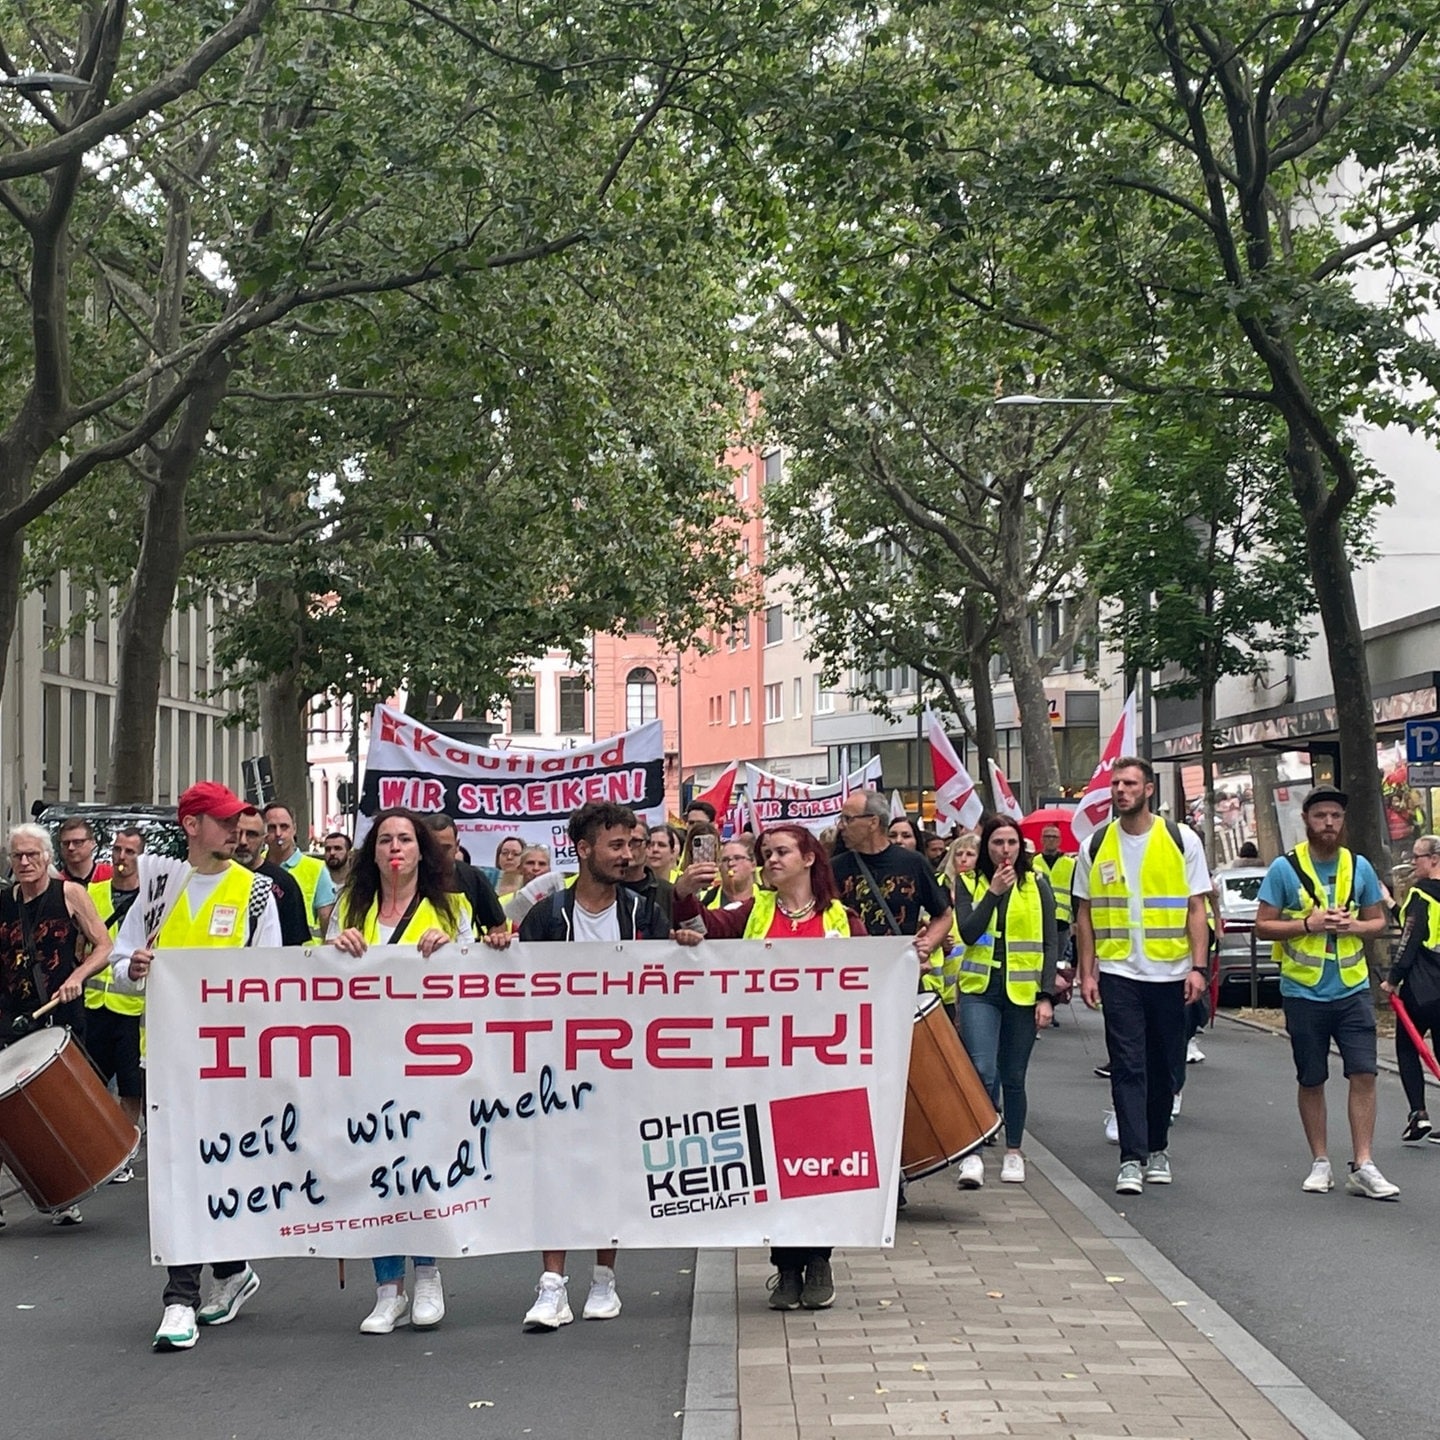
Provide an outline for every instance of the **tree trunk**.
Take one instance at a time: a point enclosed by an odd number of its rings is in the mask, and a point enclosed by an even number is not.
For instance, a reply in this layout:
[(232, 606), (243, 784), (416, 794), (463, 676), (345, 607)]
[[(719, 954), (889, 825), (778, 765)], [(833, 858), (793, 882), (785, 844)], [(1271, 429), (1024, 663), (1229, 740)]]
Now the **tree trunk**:
[(1041, 669), (1030, 639), (1028, 610), (1019, 602), (1008, 597), (1001, 604), (999, 641), (1010, 667), (1019, 716), (1026, 773), (1021, 802), (1025, 809), (1033, 809), (1037, 794), (1060, 794), (1061, 780)]
[[(1306, 519), (1306, 546), (1316, 603), (1322, 623), (1334, 693), (1340, 756), (1339, 784), (1349, 795), (1346, 816), (1347, 845), (1369, 858), (1383, 879), (1390, 873), (1388, 832), (1384, 823), (1380, 773), (1377, 761), (1373, 704), (1368, 665), (1353, 585), (1351, 563), (1341, 526), (1343, 512), (1332, 514), (1330, 506), (1308, 507), (1300, 496)], [(1305, 486), (1324, 485), (1319, 474), (1319, 457), (1308, 444), (1290, 446), (1292, 477), (1297, 463), (1306, 466)]]
[(971, 773), (985, 798), (987, 810), (994, 810), (995, 798), (985, 757), (995, 754), (997, 737), (993, 687), (990, 670), (992, 636), (990, 625), (974, 601), (967, 601), (963, 621), (968, 651), (967, 659), (972, 699), (973, 723), (978, 764), (972, 756)]
[(1210, 678), (1201, 691), (1200, 754), (1203, 769), (1204, 823), (1204, 836), (1207, 858), (1212, 871), (1217, 863), (1216, 798), (1214, 775), (1214, 740), (1215, 682)]
[(110, 767), (112, 795), (118, 803), (150, 803), (154, 800), (155, 754), (165, 624), (174, 606), (185, 550), (187, 488), (210, 424), (227, 388), (233, 360), (227, 355), (214, 361), (209, 373), (186, 402), (174, 438), (163, 451), (146, 500), (142, 541), (135, 577), (120, 619), (118, 679), (115, 703), (115, 732)]
[(297, 844), (303, 851), (308, 843), (310, 820), (310, 792), (303, 717), (306, 697), (298, 674), (293, 667), (262, 683), (259, 688), (260, 721), (263, 747), (270, 760), (277, 799), (289, 808), (295, 821)]

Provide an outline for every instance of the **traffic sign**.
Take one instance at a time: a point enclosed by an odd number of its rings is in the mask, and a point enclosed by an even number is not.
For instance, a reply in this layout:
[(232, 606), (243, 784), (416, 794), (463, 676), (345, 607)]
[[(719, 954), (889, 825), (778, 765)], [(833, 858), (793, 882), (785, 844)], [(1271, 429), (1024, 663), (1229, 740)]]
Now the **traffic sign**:
[(1425, 762), (1440, 762), (1440, 719), (1406, 720), (1405, 725), (1406, 757), (1408, 763)]
[(1407, 762), (1407, 781), (1412, 786), (1423, 787), (1440, 786), (1440, 763), (1432, 762)]

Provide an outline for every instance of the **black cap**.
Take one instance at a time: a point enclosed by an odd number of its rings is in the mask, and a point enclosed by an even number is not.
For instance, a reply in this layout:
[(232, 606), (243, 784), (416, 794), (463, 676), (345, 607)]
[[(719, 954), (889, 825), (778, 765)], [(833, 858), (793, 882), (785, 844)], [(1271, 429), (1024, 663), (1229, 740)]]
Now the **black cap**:
[(1302, 804), (1302, 813), (1307, 812), (1314, 805), (1324, 802), (1337, 803), (1343, 810), (1348, 804), (1348, 795), (1336, 787), (1329, 785), (1321, 785), (1312, 789), (1307, 795)]

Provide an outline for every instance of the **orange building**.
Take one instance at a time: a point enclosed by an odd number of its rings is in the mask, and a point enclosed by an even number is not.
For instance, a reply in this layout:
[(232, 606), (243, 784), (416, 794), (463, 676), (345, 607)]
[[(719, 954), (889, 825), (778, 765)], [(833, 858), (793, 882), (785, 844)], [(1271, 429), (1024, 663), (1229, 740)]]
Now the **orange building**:
[(630, 730), (658, 718), (662, 723), (665, 755), (667, 807), (671, 813), (679, 813), (681, 722), (676, 654), (663, 652), (654, 634), (637, 633), (618, 636), (606, 633), (592, 636), (592, 735), (598, 739)]

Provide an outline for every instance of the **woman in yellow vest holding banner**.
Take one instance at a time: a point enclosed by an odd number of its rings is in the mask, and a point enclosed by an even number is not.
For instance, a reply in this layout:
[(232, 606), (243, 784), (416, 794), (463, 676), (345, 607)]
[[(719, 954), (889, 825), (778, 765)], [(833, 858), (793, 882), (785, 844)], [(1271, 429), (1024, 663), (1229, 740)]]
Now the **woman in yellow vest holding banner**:
[[(715, 862), (697, 862), (688, 867), (676, 880), (673, 919), (677, 927), (699, 918), (709, 939), (778, 939), (864, 936), (867, 932), (859, 914), (840, 903), (828, 857), (816, 838), (797, 824), (780, 824), (763, 831), (757, 844), (767, 888), (756, 891), (753, 898), (731, 908), (704, 909), (697, 897), (715, 883), (719, 872)], [(828, 1308), (835, 1300), (830, 1247), (772, 1247), (770, 1258), (777, 1271), (771, 1282), (770, 1308), (780, 1310)]]
[[(1004, 1117), (1006, 1146), (1000, 1177), (1004, 1183), (1024, 1183), (1025, 1167), (1021, 1146), (1027, 1112), (1026, 1075), (1037, 1028), (1047, 1028), (1053, 1017), (1053, 989), (1058, 958), (1055, 901), (1047, 879), (1034, 870), (1015, 821), (997, 815), (986, 823), (981, 833), (977, 871), (986, 887), (976, 898), (967, 884), (956, 884), (956, 917), (964, 951), (959, 963), (958, 996), (960, 1037), (982, 1081)], [(972, 1153), (960, 1162), (958, 1180), (960, 1188), (979, 1188), (985, 1178), (982, 1156)]]
[[(427, 957), (449, 941), (469, 942), (474, 937), (469, 903), (461, 894), (446, 892), (444, 862), (431, 829), (405, 808), (382, 810), (355, 855), (351, 875), (332, 915), (329, 940), (339, 949), (358, 958), (372, 945), (414, 944)], [(359, 1326), (363, 1334), (386, 1334), (407, 1321), (419, 1329), (438, 1325), (445, 1312), (441, 1277), (433, 1257), (415, 1256), (414, 1309), (404, 1290), (405, 1256), (375, 1257), (376, 1305)]]

